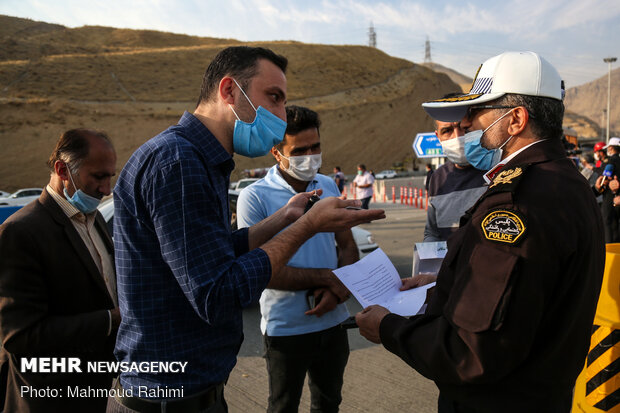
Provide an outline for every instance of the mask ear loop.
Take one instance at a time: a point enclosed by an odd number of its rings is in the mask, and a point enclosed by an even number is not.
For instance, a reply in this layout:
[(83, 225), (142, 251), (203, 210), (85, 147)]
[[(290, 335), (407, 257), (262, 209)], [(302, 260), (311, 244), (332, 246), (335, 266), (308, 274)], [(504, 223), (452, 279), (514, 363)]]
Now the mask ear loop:
[(289, 167), (284, 170), (290, 170), (291, 164), (289, 157), (288, 157), (284, 155), (277, 149), (276, 150), (282, 158), (286, 159), (289, 163)]
[(65, 161), (64, 163), (66, 168), (69, 175), (71, 181), (74, 187), (75, 191), (79, 190), (78, 189), (74, 182), (70, 169), (67, 163)]
[(243, 89), (239, 84), (233, 77), (232, 79), (237, 86), (241, 91), (252, 107), (255, 111), (256, 113), (257, 109), (256, 108), (251, 101)]

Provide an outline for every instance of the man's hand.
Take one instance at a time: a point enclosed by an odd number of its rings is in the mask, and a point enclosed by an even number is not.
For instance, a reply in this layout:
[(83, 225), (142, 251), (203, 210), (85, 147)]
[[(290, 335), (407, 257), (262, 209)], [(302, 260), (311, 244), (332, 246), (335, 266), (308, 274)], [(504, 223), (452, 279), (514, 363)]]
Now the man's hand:
[(609, 188), (614, 194), (617, 193), (617, 192), (620, 187), (620, 183), (617, 176), (614, 176), (614, 179), (609, 182)]
[(110, 311), (112, 326), (112, 331), (116, 331), (119, 328), (121, 320), (120, 310), (117, 306), (116, 308), (109, 310)]
[(350, 297), (351, 293), (343, 283), (330, 271), (331, 275), (328, 287), (331, 293), (337, 297), (339, 303), (346, 301)]
[(364, 210), (346, 209), (347, 206), (359, 208), (362, 202), (358, 200), (343, 200), (336, 197), (329, 197), (323, 199), (315, 204), (302, 218), (309, 227), (312, 232), (337, 232), (345, 230), (357, 225), (371, 221), (385, 218), (385, 212), (382, 210), (374, 209)]
[[(284, 216), (286, 221), (290, 223), (295, 221), (301, 217), (304, 213), (305, 208), (310, 198), (314, 193), (314, 191), (310, 192), (305, 192), (297, 194), (290, 199), (284, 208)], [(315, 193), (319, 196), (323, 193), (322, 189), (317, 189)]]
[(313, 315), (320, 317), (324, 314), (335, 309), (339, 301), (337, 296), (332, 293), (329, 289), (325, 288), (319, 288), (314, 290), (314, 298), (316, 304), (314, 308), (310, 310), (305, 312), (305, 314), (310, 316)]
[(620, 195), (613, 198), (613, 206), (615, 207), (620, 206)]
[(409, 278), (402, 279), (402, 286), (400, 287), (400, 291), (403, 291), (419, 287), (436, 281), (438, 276), (434, 273), (419, 273), (413, 277)]
[(357, 313), (355, 317), (356, 322), (359, 327), (360, 334), (370, 341), (379, 344), (381, 343), (380, 334), (380, 326), (381, 322), (386, 315), (390, 313), (390, 311), (383, 307), (378, 305), (373, 305), (366, 308), (361, 312)]
[(603, 184), (603, 179), (605, 179), (605, 176), (602, 175), (598, 177), (595, 183), (595, 189), (600, 192), (601, 192), (601, 188)]

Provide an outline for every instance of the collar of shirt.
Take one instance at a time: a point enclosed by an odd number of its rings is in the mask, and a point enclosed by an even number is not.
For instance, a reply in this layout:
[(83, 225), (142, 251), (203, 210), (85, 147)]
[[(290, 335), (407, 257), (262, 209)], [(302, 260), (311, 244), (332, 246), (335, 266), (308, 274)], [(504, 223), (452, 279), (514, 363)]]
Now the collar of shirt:
[(94, 223), (94, 219), (96, 211), (90, 214), (85, 214), (79, 211), (78, 209), (68, 202), (64, 196), (59, 194), (48, 184), (46, 188), (48, 192), (60, 207), (65, 214), (69, 219), (74, 219), (91, 227)]
[[(286, 189), (290, 191), (294, 195), (298, 193), (291, 187), (282, 176), (279, 171), (279, 166), (276, 164), (269, 170), (264, 179), (270, 185), (278, 186)], [(318, 180), (314, 179), (309, 182), (306, 188), (306, 192), (312, 191), (317, 189)]]
[(498, 164), (485, 173), (483, 177), (487, 185), (491, 183), (496, 174), (511, 160), (519, 154), (534, 145), (541, 142), (545, 141), (547, 139), (542, 139), (544, 140), (539, 140), (525, 146), (499, 162)]
[(227, 152), (217, 139), (201, 121), (186, 110), (179, 121), (179, 125), (186, 129), (188, 133), (184, 134), (183, 137), (197, 147), (203, 156), (206, 163), (212, 165), (218, 165), (222, 170), (225, 175), (230, 174), (234, 168), (235, 164), (233, 160), (232, 155)]

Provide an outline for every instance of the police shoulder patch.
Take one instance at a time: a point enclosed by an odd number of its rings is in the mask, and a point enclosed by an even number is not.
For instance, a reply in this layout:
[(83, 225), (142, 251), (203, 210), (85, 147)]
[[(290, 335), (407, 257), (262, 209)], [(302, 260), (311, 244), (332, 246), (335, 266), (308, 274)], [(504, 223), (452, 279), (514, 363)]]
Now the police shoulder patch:
[(486, 239), (493, 241), (514, 244), (522, 238), (527, 230), (524, 222), (519, 215), (515, 211), (503, 210), (494, 210), (486, 215), (486, 217), (482, 220), (481, 227)]

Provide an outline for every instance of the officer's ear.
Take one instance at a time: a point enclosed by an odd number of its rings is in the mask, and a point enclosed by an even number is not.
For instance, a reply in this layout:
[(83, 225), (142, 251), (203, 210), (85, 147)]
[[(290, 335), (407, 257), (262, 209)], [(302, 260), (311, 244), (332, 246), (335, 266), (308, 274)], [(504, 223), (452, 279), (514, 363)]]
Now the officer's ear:
[(514, 136), (518, 135), (524, 131), (528, 125), (530, 119), (529, 114), (526, 108), (522, 106), (517, 106), (519, 107), (514, 108), (509, 116), (510, 123), (509, 124), (508, 131), (509, 135)]

